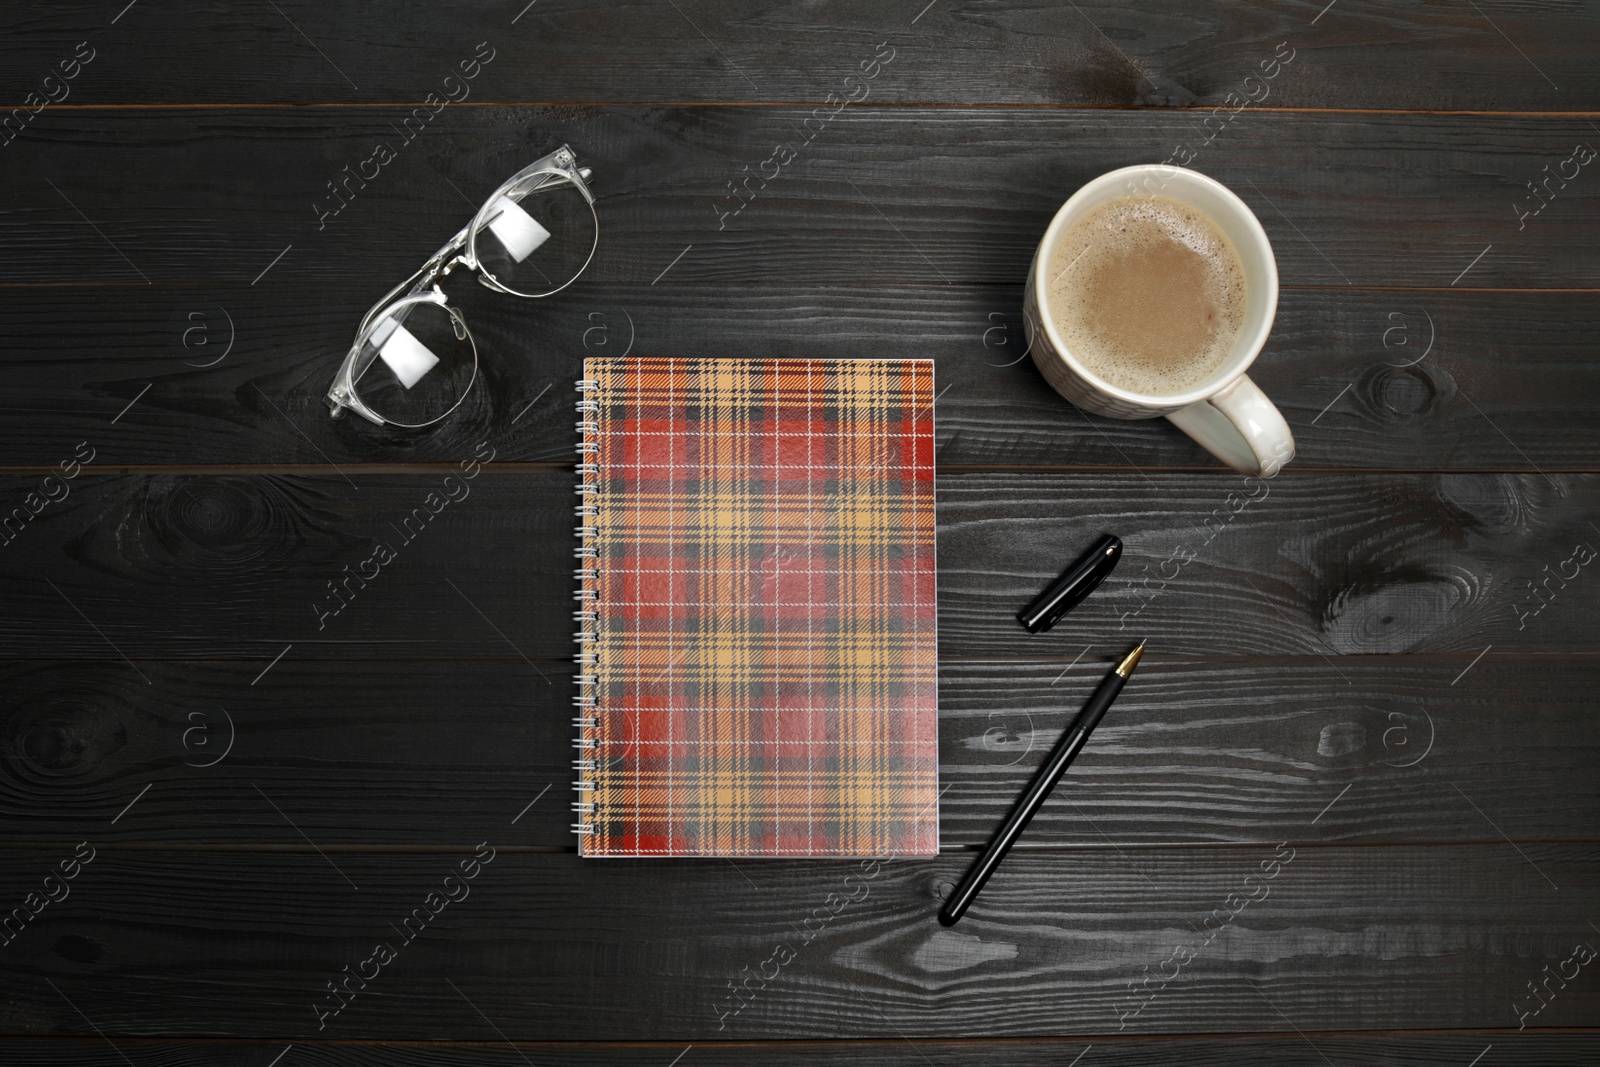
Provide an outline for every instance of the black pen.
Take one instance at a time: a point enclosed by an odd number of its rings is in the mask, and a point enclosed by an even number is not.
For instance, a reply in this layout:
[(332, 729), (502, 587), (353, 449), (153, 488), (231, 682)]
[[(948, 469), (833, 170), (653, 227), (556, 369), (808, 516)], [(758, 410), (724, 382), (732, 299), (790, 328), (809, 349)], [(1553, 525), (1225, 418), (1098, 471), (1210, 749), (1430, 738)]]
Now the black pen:
[(959, 921), (1048, 796), (1066, 769), (1084, 746), (1090, 734), (1112, 704), (1141, 658), (1146, 643), (1142, 642), (1101, 681), (1073, 723), (1063, 734), (983, 853), (945, 903), (938, 916), (938, 921), (947, 928)]

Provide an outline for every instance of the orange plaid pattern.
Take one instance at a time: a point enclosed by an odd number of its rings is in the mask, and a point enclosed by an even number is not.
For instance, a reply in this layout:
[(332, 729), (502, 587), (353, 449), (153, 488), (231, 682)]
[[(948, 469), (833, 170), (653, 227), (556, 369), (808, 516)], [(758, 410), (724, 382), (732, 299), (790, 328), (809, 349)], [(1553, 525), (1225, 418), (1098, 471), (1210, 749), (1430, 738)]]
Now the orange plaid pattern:
[(935, 511), (932, 361), (723, 360), (650, 358), (586, 360), (580, 472), (579, 798), (581, 853), (586, 856), (683, 856), (933, 855), (938, 849)]

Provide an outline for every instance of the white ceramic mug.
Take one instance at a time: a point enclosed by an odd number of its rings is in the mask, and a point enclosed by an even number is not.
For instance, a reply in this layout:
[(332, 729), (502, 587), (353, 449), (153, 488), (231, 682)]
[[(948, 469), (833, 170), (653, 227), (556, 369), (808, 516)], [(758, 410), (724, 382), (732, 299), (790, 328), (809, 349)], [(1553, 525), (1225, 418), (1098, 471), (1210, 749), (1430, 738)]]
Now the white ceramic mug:
[[(1247, 205), (1222, 184), (1194, 170), (1168, 165), (1137, 165), (1111, 171), (1085, 184), (1060, 208), (1042, 238), (1029, 272), (1024, 305), (1025, 326), (1032, 359), (1055, 390), (1087, 411), (1114, 418), (1139, 419), (1163, 416), (1226, 464), (1247, 475), (1271, 477), (1294, 456), (1294, 439), (1281, 413), (1245, 373), (1264, 345), (1274, 319), (1279, 292), (1275, 259), (1265, 231)], [(1192, 389), (1168, 394), (1141, 394), (1115, 386), (1090, 372), (1067, 348), (1048, 311), (1048, 271), (1058, 240), (1079, 218), (1108, 201), (1133, 196), (1162, 196), (1197, 208), (1217, 226), (1237, 250), (1245, 275), (1246, 311), (1232, 351), (1213, 374)]]

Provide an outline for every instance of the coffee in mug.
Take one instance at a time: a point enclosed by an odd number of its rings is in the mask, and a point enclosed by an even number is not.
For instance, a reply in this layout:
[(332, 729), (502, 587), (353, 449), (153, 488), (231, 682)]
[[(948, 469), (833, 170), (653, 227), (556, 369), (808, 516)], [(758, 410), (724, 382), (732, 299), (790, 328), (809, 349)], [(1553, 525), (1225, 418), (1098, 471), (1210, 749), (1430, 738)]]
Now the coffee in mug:
[(1131, 196), (1107, 202), (1077, 220), (1063, 235), (1052, 256), (1047, 308), (1066, 345), (1092, 373), (1110, 383), (1142, 394), (1169, 394), (1192, 388), (1217, 369), (1231, 350), (1244, 320), (1246, 297), (1243, 267), (1232, 244), (1202, 212), (1162, 196)]
[(1060, 208), (1041, 240), (1028, 275), (1023, 317), (1033, 360), (1053, 389), (1089, 412), (1124, 420), (1163, 416), (1221, 460), (1242, 473), (1270, 477), (1294, 456), (1294, 439), (1281, 413), (1245, 373), (1264, 345), (1275, 316), (1278, 292), (1276, 265), (1266, 233), (1247, 205), (1219, 182), (1195, 171), (1168, 165), (1140, 165), (1113, 171), (1088, 182)]

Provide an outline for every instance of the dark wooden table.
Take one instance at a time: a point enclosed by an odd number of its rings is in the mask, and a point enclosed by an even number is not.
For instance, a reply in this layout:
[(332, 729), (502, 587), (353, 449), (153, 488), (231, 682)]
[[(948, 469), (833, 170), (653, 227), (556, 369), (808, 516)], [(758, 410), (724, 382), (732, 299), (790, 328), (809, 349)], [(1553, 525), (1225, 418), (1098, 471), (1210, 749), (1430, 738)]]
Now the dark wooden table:
[[(1600, 1057), (1600, 852), (1595, 710), (1600, 471), (1600, 217), (1600, 8), (1555, 2), (1313, 3), (756, 2), (347, 4), (75, 0), (0, 13), (6, 118), (0, 150), (0, 323), (4, 330), (0, 796), (5, 896), (0, 1061), (9, 1064), (1046, 1064), (1581, 1064)], [(583, 355), (934, 357), (938, 369), (942, 855), (893, 863), (844, 897), (849, 862), (579, 862), (569, 828), (573, 392)], [(1299, 458), (1261, 494), (1164, 423), (1088, 419), (1051, 393), (1022, 351), (1020, 285), (1035, 242), (1058, 204), (1090, 176), (1181, 150), (1250, 203), (1273, 239), (1284, 285), (1277, 325), (1255, 371), (1297, 434)], [(456, 285), (484, 349), (484, 382), (456, 419), (407, 437), (327, 418), (321, 398), (363, 310), (449, 236), (503, 177), (565, 140), (594, 168), (604, 235), (596, 263), (574, 288), (534, 304)], [(944, 931), (934, 910), (1109, 660), (1142, 635), (1154, 651), (1085, 755), (966, 922)], [(483, 443), (495, 456), (482, 475), (335, 618), (318, 619), (334, 582)], [(1026, 639), (1011, 613), (1102, 530), (1129, 545), (1117, 577), (1052, 634)], [(397, 931), (474, 852), (493, 859), (408, 942)], [(399, 948), (355, 996), (330, 993), (381, 941)]]

